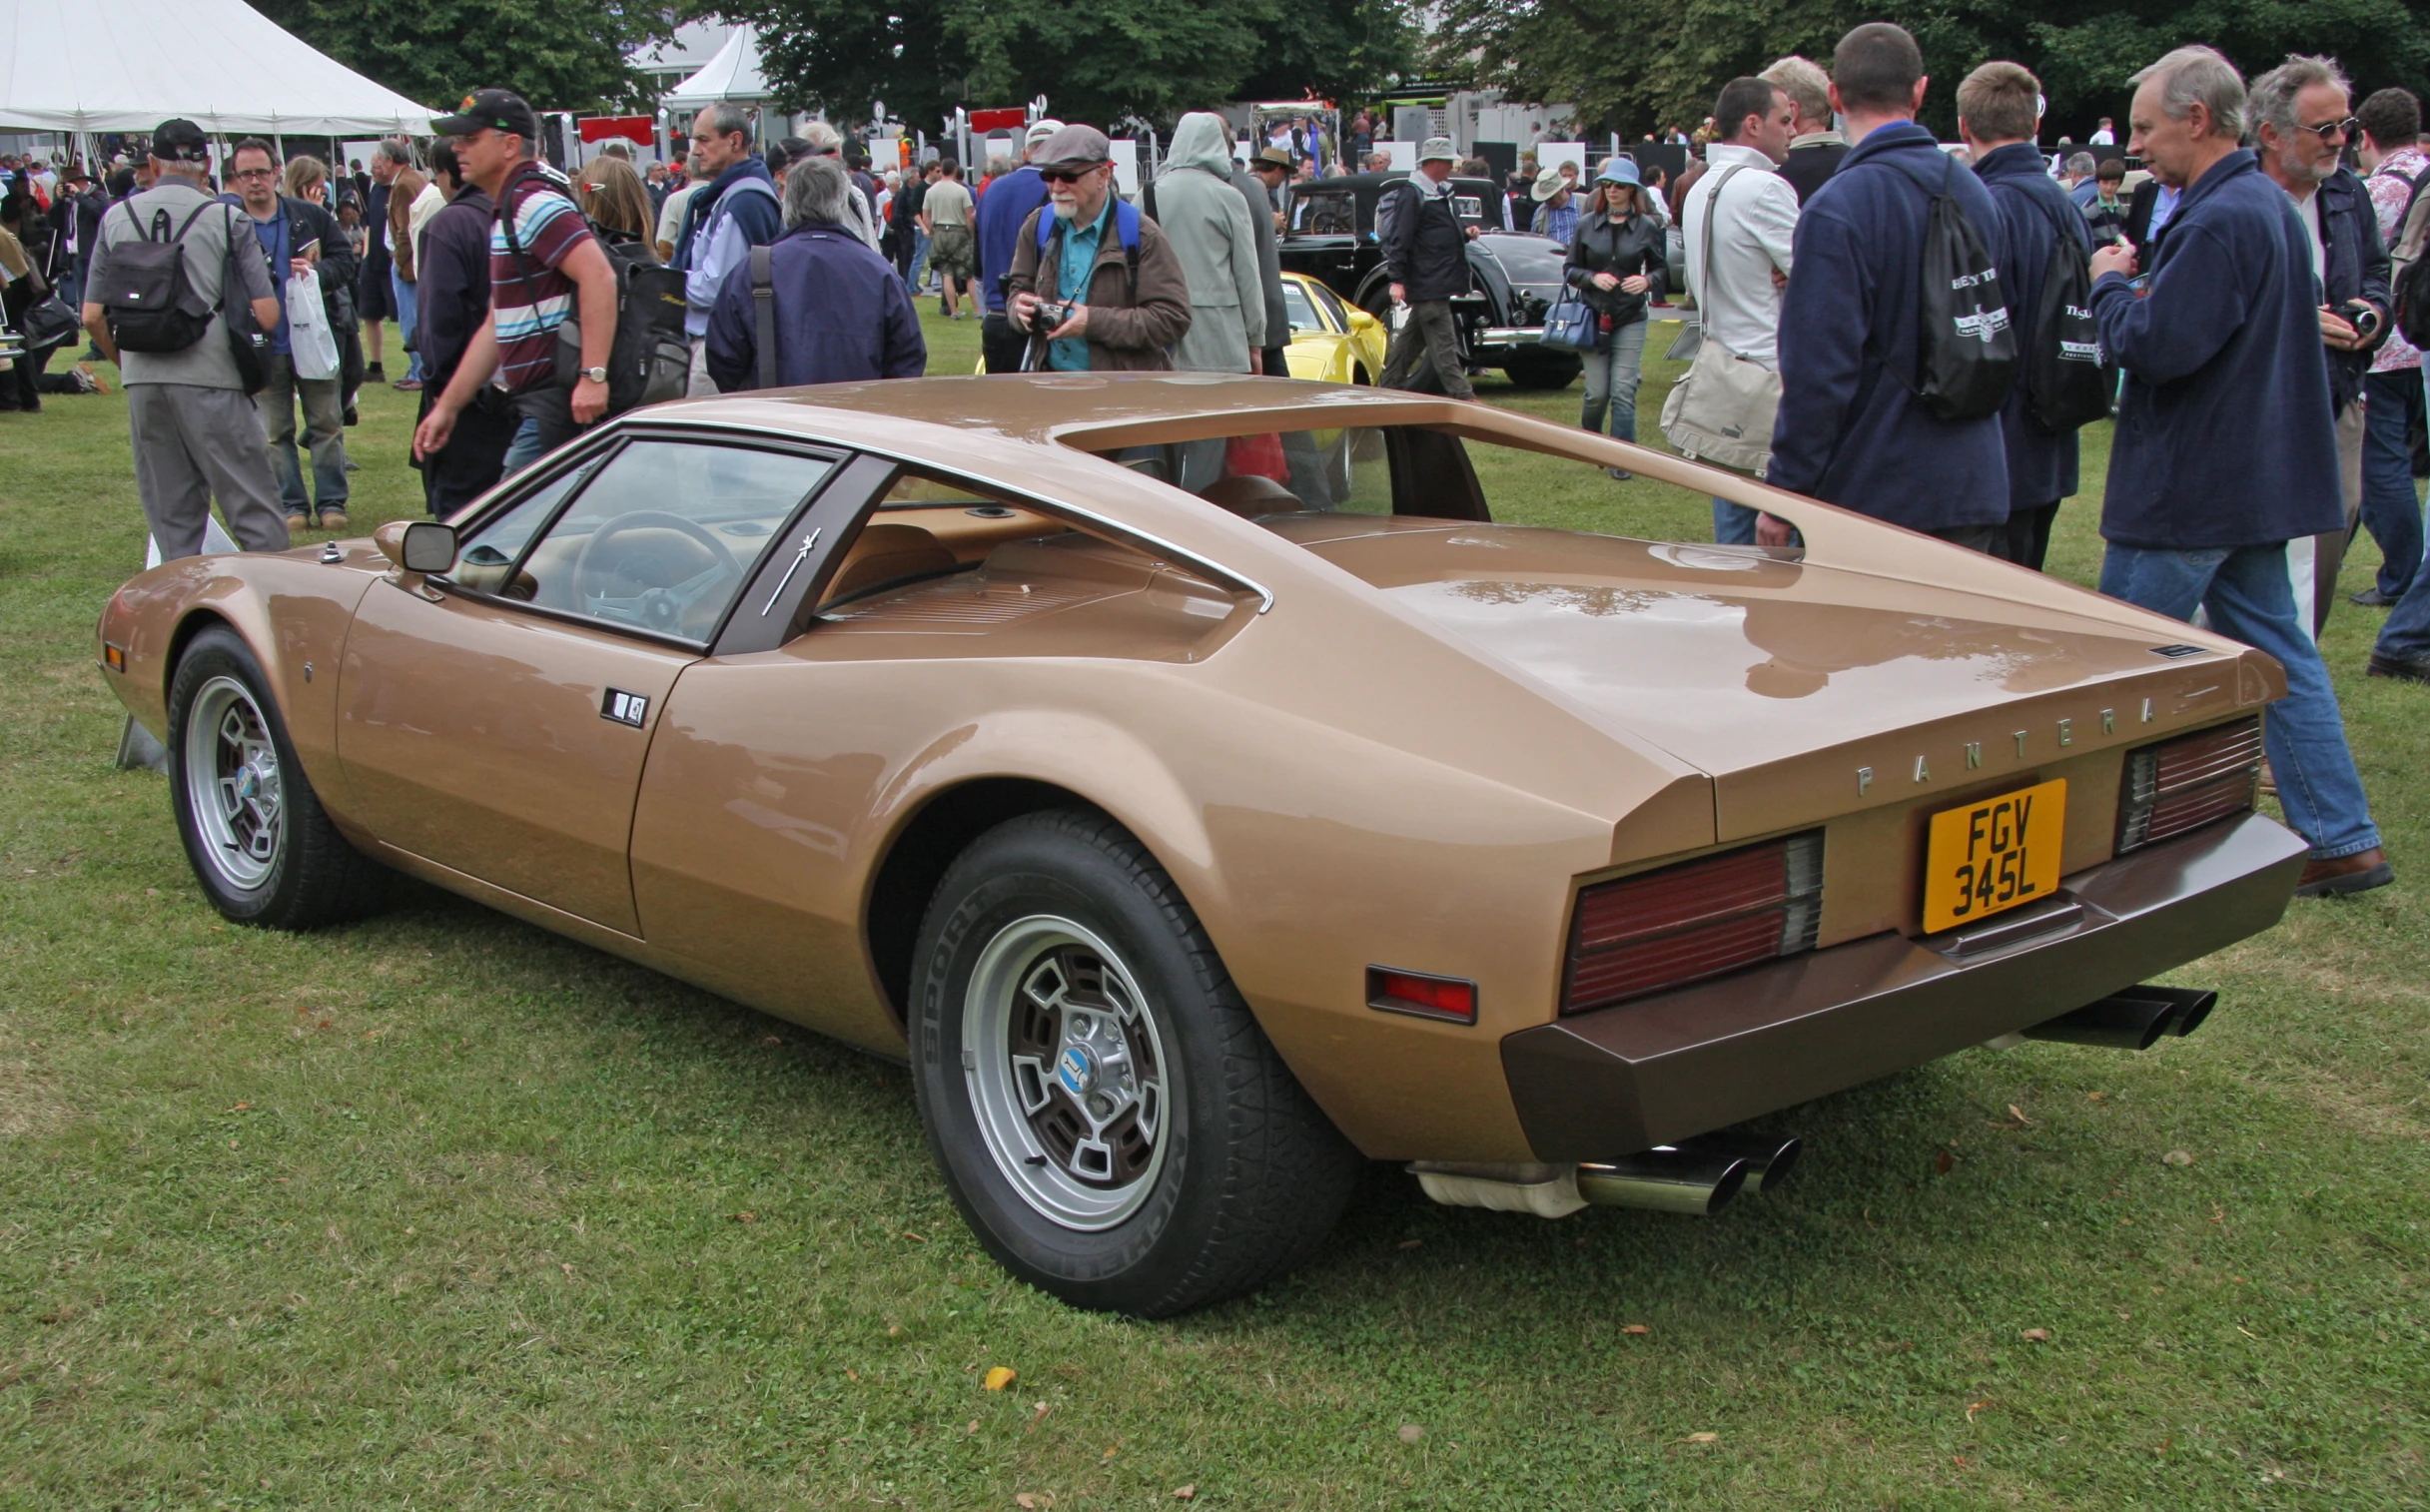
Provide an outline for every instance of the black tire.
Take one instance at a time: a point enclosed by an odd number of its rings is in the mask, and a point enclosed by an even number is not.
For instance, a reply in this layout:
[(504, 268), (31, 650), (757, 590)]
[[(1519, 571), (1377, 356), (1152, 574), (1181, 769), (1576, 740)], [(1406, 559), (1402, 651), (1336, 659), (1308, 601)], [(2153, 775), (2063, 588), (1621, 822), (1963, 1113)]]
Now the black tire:
[[(954, 1200), (983, 1244), (1011, 1273), (1077, 1306), (1147, 1317), (1172, 1315), (1249, 1290), (1296, 1264), (1323, 1241), (1350, 1195), (1362, 1161), (1291, 1076), (1254, 1021), (1180, 891), (1135, 838), (1104, 814), (1059, 809), (1020, 816), (983, 835), (950, 867), (927, 911), (915, 957), (910, 1035), (917, 1098), (932, 1150)], [(1061, 1115), (1048, 1101), (1059, 1090), (1076, 1113), (1061, 1051), (1041, 1093), (1043, 1115), (989, 1107), (988, 1086), (1022, 1087), (1020, 1073), (980, 1075), (981, 1059), (998, 1053), (989, 1029), (993, 981), (1017, 979), (1025, 989), (1065, 970), (1061, 957), (1011, 968), (1042, 919), (1073, 926), (1119, 958), (1103, 974), (1093, 1010), (1075, 990), (1060, 1010), (1032, 1021), (1062, 1026), (1043, 1044), (1072, 1044), (1073, 1025), (1138, 992), (1125, 1065), (1157, 1084), (1155, 1152), (1126, 1184), (1106, 1181), (1103, 1210), (1088, 1221), (1055, 1215), (1036, 1193), (1059, 1182), (1077, 1200), (1089, 1198), (1081, 1152), (1063, 1154), (1051, 1131), (1020, 1158), (1020, 1140)], [(1146, 1122), (1144, 1096), (1128, 1115), (1134, 1146)], [(1015, 1016), (1042, 999), (1016, 991)]]
[[(168, 752), (171, 789), (180, 836), (204, 894), (222, 915), (234, 922), (299, 932), (360, 917), (382, 903), (389, 873), (353, 848), (331, 823), (313, 791), (258, 660), (240, 636), (222, 625), (198, 632), (182, 654), (170, 687)], [(222, 793), (247, 798), (275, 786), (275, 803), (236, 818), (205, 807)], [(235, 778), (215, 766), (242, 741), (253, 742), (254, 762), (236, 762)], [(265, 752), (273, 757), (266, 783), (257, 758)]]
[(1532, 390), (1557, 390), (1566, 387), (1579, 378), (1583, 368), (1582, 360), (1574, 356), (1529, 352), (1514, 355), (1503, 368), (1504, 376), (1515, 387)]

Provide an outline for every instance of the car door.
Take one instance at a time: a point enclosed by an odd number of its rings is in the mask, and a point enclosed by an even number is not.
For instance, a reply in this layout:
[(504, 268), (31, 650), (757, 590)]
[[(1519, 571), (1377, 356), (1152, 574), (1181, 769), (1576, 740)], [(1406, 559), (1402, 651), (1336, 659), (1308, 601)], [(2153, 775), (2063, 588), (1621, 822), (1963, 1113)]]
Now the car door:
[(453, 571), (423, 582), (395, 578), (366, 594), (348, 641), (340, 698), (339, 750), (365, 822), (386, 843), (626, 935), (638, 933), (626, 855), (633, 801), (650, 740), (678, 675), (705, 651), (773, 542), (833, 469), (835, 457), (815, 450), (632, 427), (503, 501), (465, 531)]

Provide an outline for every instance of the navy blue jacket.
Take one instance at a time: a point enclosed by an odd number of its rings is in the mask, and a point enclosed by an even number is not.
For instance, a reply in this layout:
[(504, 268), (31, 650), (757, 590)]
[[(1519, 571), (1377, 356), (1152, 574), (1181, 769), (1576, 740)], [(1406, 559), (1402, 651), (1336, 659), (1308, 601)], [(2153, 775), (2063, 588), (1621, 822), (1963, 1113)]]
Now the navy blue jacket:
[(2339, 463), (2316, 310), (2309, 235), (2285, 194), (2262, 173), (2252, 152), (2240, 149), (2217, 163), (2186, 189), (2157, 252), (2150, 256), (2146, 293), (2140, 300), (2117, 273), (2102, 276), (2093, 285), (2093, 312), (2106, 354), (2126, 371), (2108, 471), (2101, 534), (2120, 545), (2169, 550), (2214, 549), (2277, 543), (2344, 527)]
[(491, 200), (478, 186), (467, 183), (429, 220), (422, 236), (417, 285), (417, 346), (423, 362), (425, 387), (442, 389), (487, 317), (491, 295), (490, 230), (495, 213)]
[(1006, 307), (1000, 279), (1010, 272), (1021, 229), (1032, 213), (1049, 200), (1048, 187), (1036, 168), (1026, 164), (990, 184), (978, 203), (976, 240), (981, 296), (987, 312), (1000, 312)]
[[(1993, 150), (1977, 164), (1977, 172), (1989, 188), (2005, 229), (2007, 252), (1999, 261), (2000, 277), (2021, 355), (2029, 351), (2040, 313), (2040, 296), (2058, 236), (2068, 236), (2088, 255), (2091, 243), (2084, 217), (2064, 190), (2048, 177), (2044, 161), (2031, 143), (2016, 143)], [(2075, 493), (2078, 488), (2078, 443), (2075, 431), (2052, 436), (2030, 414), (2025, 363), (2020, 363), (2016, 382), (2000, 417), (2012, 510), (2035, 508)]]
[(1783, 388), (1767, 481), (1916, 530), (2000, 524), (2010, 516), (2010, 497), (2000, 423), (1996, 415), (1959, 423), (1941, 420), (1916, 399), (1911, 387), (1918, 370), (1922, 255), (1931, 200), (1944, 183), (1997, 260), (2006, 250), (2002, 222), (1982, 181), (1943, 154), (1931, 132), (1911, 122), (1881, 127), (1855, 147), (1801, 210), (1778, 343)]
[[(2325, 304), (2334, 309), (2355, 298), (2368, 302), (2386, 317), (2394, 310), (2390, 284), (2391, 262), (2368, 190), (2351, 170), (2342, 168), (2317, 189), (2325, 243)], [(2372, 351), (2344, 352), (2322, 347), (2329, 369), (2332, 415), (2342, 410), (2361, 390), (2373, 357)]]
[[(838, 226), (797, 227), (770, 245), (778, 382), (782, 386), (861, 379), (918, 377), (925, 370), (926, 350), (909, 290), (887, 262), (855, 234)], [(750, 261), (746, 257), (720, 285), (707, 332), (706, 366), (722, 391), (758, 387), (756, 312), (752, 295)]]
[[(705, 229), (730, 187), (740, 179), (753, 178), (774, 185), (773, 176), (762, 159), (748, 156), (719, 175), (707, 188), (695, 192), (688, 200), (671, 266), (680, 269), (692, 268), (691, 249), (699, 233)], [(784, 231), (777, 197), (746, 193), (735, 197), (730, 216), (742, 232), (745, 243), (754, 247), (773, 243)]]

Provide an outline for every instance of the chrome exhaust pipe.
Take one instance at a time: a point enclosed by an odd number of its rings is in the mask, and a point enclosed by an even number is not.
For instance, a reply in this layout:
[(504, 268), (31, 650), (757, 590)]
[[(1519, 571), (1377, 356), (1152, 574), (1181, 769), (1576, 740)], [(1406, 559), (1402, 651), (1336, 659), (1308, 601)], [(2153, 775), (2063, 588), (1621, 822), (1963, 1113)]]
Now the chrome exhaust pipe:
[(1581, 1162), (1576, 1171), (1577, 1194), (1588, 1202), (1709, 1216), (1731, 1202), (1753, 1171), (1745, 1158), (1691, 1146), (1659, 1146), (1608, 1162)]
[(1722, 1133), (1703, 1134), (1681, 1142), (1682, 1147), (1744, 1160), (1748, 1166), (1745, 1188), (1755, 1194), (1775, 1191), (1784, 1181), (1802, 1153), (1802, 1140), (1795, 1136)]
[(2206, 1019), (2217, 1001), (2213, 991), (2139, 985), (2062, 1016), (2021, 1030), (2024, 1038), (2143, 1052), (2167, 1034), (2188, 1035)]

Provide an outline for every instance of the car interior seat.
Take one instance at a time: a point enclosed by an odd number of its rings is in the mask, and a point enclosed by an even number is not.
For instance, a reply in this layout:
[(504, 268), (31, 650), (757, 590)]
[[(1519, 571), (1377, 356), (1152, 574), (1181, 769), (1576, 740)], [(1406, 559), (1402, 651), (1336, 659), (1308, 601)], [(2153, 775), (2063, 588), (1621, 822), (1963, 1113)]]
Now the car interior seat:
[(923, 527), (893, 523), (871, 523), (862, 530), (849, 549), (821, 603), (830, 603), (849, 597), (886, 582), (950, 572), (960, 565), (955, 554)]
[(1305, 507), (1300, 497), (1273, 479), (1259, 474), (1236, 474), (1220, 479), (1204, 490), (1201, 496), (1222, 508), (1244, 518), (1280, 513), (1298, 513)]

